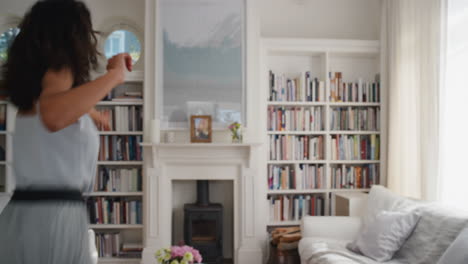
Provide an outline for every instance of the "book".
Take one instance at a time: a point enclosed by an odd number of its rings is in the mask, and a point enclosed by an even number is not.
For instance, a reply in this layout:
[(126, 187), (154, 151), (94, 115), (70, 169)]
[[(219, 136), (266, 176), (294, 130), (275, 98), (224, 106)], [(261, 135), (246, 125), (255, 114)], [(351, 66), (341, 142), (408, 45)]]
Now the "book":
[(276, 222), (287, 221), (297, 221), (301, 220), (304, 216), (308, 215), (315, 216), (320, 216), (324, 215), (324, 198), (319, 194), (312, 195), (273, 195), (269, 197), (270, 205), (270, 221)]
[(269, 131), (322, 131), (324, 128), (323, 122), (324, 118), (324, 114), (323, 107), (276, 107), (272, 106), (268, 108), (267, 126)]
[(124, 136), (104, 135), (100, 135), (100, 148), (98, 157), (100, 161), (142, 161), (140, 141), (142, 141), (142, 136)]
[(331, 130), (352, 131), (380, 131), (380, 107), (333, 107), (331, 113), (330, 122), (330, 126)]
[(332, 188), (338, 189), (342, 189), (371, 188), (375, 184), (380, 184), (380, 166), (377, 164), (365, 164), (363, 165), (345, 165), (331, 168), (331, 172)]
[(295, 135), (270, 135), (270, 152), (269, 154), (270, 160), (323, 160), (324, 158), (323, 145), (324, 147), (324, 136)]
[(310, 71), (304, 72), (295, 77), (291, 78), (286, 77), (284, 74), (276, 74), (270, 71), (269, 76), (270, 92), (269, 99), (270, 101), (308, 102), (321, 102), (325, 101), (325, 83), (312, 76)]
[(344, 74), (340, 72), (329, 72), (328, 76), (328, 80), (330, 84), (330, 91), (329, 102), (361, 102), (376, 103), (380, 102), (380, 83), (376, 77), (376, 81), (365, 81), (361, 78), (359, 78), (353, 82), (347, 82), (343, 81)]
[(87, 204), (89, 215), (89, 219), (91, 224), (141, 224), (141, 212), (142, 214), (141, 205), (141, 201), (134, 198), (112, 197), (113, 198), (105, 197), (93, 197), (88, 199)]

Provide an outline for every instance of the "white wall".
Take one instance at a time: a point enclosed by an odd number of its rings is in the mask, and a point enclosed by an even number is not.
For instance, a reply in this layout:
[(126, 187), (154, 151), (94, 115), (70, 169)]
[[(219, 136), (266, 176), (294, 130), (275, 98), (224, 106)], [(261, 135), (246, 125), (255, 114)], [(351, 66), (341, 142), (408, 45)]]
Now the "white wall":
[(375, 40), (379, 39), (380, 29), (380, 10), (381, 0), (260, 0), (261, 31), (262, 37), (284, 37), (307, 38), (326, 38)]

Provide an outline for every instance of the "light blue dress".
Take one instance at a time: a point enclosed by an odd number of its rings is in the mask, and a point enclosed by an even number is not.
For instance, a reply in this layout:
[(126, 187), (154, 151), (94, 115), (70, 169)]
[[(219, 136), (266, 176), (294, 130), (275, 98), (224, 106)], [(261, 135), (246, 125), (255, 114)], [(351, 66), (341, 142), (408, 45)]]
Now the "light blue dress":
[[(75, 123), (66, 128), (54, 133), (49, 132), (44, 126), (39, 116), (17, 116), (16, 121), (16, 128), (13, 137), (13, 166), (17, 189), (77, 190), (88, 192), (92, 190), (96, 167), (99, 144), (98, 134), (95, 126), (89, 115), (84, 115)], [(73, 201), (56, 201), (22, 202), (10, 202), (0, 214), (0, 264), (86, 264), (91, 263), (88, 237), (88, 220), (85, 203)]]

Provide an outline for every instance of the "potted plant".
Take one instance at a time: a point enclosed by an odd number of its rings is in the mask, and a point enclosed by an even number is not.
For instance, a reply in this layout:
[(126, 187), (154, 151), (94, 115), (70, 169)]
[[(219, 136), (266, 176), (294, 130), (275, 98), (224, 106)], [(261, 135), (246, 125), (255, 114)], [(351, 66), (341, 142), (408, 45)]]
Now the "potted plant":
[(201, 263), (202, 257), (198, 250), (194, 249), (193, 247), (187, 246), (173, 246), (169, 248), (164, 248), (157, 251), (155, 255), (156, 259), (159, 264), (186, 264)]

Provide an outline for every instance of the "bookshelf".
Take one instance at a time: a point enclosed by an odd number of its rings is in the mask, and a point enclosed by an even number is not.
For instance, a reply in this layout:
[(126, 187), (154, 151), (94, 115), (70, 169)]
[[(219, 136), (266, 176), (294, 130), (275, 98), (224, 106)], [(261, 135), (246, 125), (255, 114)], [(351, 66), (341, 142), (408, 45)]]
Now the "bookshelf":
[[(129, 92), (133, 95), (140, 93), (143, 97), (143, 89), (144, 75), (142, 71), (136, 71), (127, 75), (125, 83), (115, 88), (109, 96), (97, 104), (96, 109), (109, 118), (109, 128), (99, 127), (100, 145), (100, 151), (97, 166), (95, 184), (93, 192), (87, 193), (88, 199), (88, 209), (92, 217), (100, 219), (96, 221), (91, 221), (90, 227), (96, 232), (96, 242), (99, 254), (99, 263), (141, 263), (141, 258), (138, 253), (122, 256), (109, 253), (108, 249), (113, 247), (107, 244), (117, 243), (121, 245), (125, 243), (143, 245), (143, 239), (143, 183), (143, 157), (139, 143), (143, 141), (143, 112), (144, 106), (143, 99), (130, 98), (126, 101), (126, 93)], [(112, 208), (112, 213), (108, 209), (107, 216), (104, 216), (104, 208)], [(134, 212), (133, 217), (126, 211)], [(99, 211), (103, 216), (99, 218)], [(98, 213), (93, 215), (93, 211)]]
[(14, 126), (14, 122), (16, 114), (16, 110), (14, 106), (9, 102), (4, 100), (0, 100), (0, 196), (5, 195), (10, 195), (14, 187), (14, 183), (12, 181), (12, 161), (13, 157), (12, 148), (12, 137)]
[(335, 194), (343, 192), (368, 192), (372, 184), (386, 184), (385, 147), (386, 149), (385, 97), (384, 88), (380, 83), (380, 47), (378, 41), (302, 39), (263, 39), (261, 56), (262, 72), (262, 93), (266, 99), (265, 106), (265, 139), (267, 143), (265, 178), (266, 193), (270, 212), (267, 223), (270, 227), (299, 225), (302, 215), (333, 215)]

